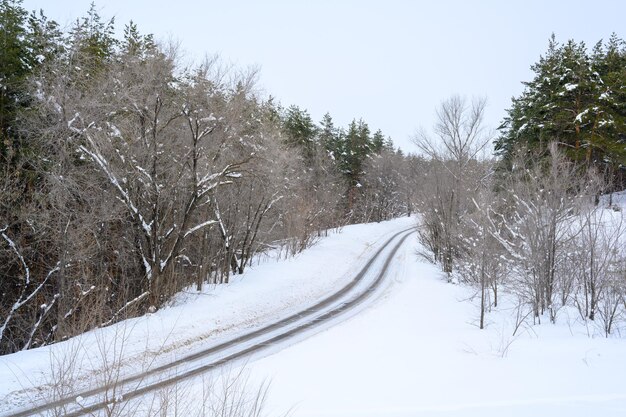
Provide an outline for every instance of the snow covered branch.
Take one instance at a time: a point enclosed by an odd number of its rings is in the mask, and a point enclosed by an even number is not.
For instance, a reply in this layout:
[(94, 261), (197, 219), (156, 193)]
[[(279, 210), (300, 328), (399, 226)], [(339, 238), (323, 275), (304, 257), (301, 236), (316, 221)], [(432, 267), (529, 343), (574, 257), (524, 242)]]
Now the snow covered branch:
[(193, 227), (188, 230), (184, 233), (184, 237), (186, 237), (199, 230), (210, 225), (218, 223), (216, 220), (210, 220), (205, 222), (204, 222)]
[(101, 327), (105, 327), (111, 324), (125, 311), (130, 307), (138, 303), (146, 298), (151, 293), (148, 291), (146, 291), (141, 294), (133, 299), (124, 304), (121, 308), (114, 313), (111, 319), (101, 324)]
[(0, 340), (2, 340), (7, 327), (17, 311), (35, 297), (39, 292), (43, 288), (54, 273), (59, 271), (60, 267), (60, 263), (57, 263), (55, 267), (50, 270), (44, 280), (34, 289), (29, 293), (27, 293), (30, 282), (31, 281), (30, 270), (24, 258), (13, 241), (6, 234), (7, 227), (4, 227), (0, 233), (0, 235), (7, 243), (21, 263), (24, 270), (25, 278), (20, 295), (10, 309), (4, 321), (0, 327)]

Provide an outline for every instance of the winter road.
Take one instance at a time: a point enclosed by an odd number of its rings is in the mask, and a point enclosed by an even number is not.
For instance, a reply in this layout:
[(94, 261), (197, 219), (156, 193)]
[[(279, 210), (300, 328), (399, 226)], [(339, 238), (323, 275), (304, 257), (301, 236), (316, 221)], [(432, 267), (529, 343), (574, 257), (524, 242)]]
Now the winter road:
[[(35, 415), (57, 415), (61, 409), (62, 414), (69, 417), (96, 413), (106, 407), (112, 401), (128, 401), (234, 362), (238, 361), (288, 340), (304, 334), (314, 328), (329, 324), (329, 322), (367, 300), (382, 284), (389, 266), (401, 245), (414, 231), (414, 227), (400, 231), (389, 238), (374, 254), (350, 282), (338, 291), (312, 306), (279, 321), (192, 354), (177, 359), (166, 364), (136, 375), (121, 378), (113, 384), (75, 393), (70, 396), (4, 415), (14, 417), (21, 417)], [(75, 400), (80, 397), (80, 404)]]

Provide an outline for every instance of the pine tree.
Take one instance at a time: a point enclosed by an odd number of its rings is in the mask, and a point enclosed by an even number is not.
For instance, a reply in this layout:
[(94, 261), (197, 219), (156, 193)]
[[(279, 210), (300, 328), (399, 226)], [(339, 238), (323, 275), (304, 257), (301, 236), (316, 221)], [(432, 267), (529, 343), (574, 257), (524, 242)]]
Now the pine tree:
[(16, 182), (32, 181), (36, 176), (31, 170), (32, 166), (23, 156), (31, 157), (37, 152), (32, 141), (27, 140), (24, 123), (19, 121), (33, 106), (34, 97), (39, 93), (30, 86), (33, 76), (39, 72), (41, 68), (59, 57), (63, 50), (63, 35), (57, 23), (46, 18), (41, 11), (39, 13), (33, 12), (29, 15), (21, 6), (21, 0), (0, 0), (0, 165), (6, 178), (13, 178)]
[(357, 197), (358, 190), (362, 187), (361, 181), (363, 173), (363, 169), (366, 158), (371, 154), (372, 145), (369, 127), (362, 119), (358, 121), (353, 120), (350, 124), (343, 140), (343, 149), (341, 155), (340, 166), (348, 181), (349, 188), (348, 193), (348, 210), (351, 210)]
[(283, 128), (286, 135), (286, 143), (291, 146), (298, 147), (308, 164), (311, 162), (315, 151), (316, 142), (317, 128), (310, 115), (306, 110), (302, 110), (297, 106), (293, 105), (286, 109), (283, 124)]
[(128, 56), (136, 57), (143, 60), (147, 59), (151, 55), (155, 54), (157, 49), (152, 34), (146, 35), (141, 35), (135, 23), (131, 20), (124, 28), (124, 32), (123, 39), (121, 43), (121, 53)]
[(92, 3), (85, 17), (76, 20), (69, 36), (69, 44), (70, 54), (68, 63), (70, 71), (75, 82), (86, 87), (92, 79), (105, 70), (113, 58), (118, 42), (114, 35), (114, 17), (107, 22), (103, 22), (96, 9), (95, 3)]
[(625, 56), (622, 42), (614, 35), (606, 47), (600, 41), (589, 53), (584, 43), (571, 40), (561, 46), (552, 35), (547, 52), (531, 68), (535, 74), (533, 80), (523, 83), (526, 87), (523, 93), (512, 101), (512, 105), (500, 129), (502, 133), (495, 143), (496, 152), (503, 157), (505, 167), (517, 148), (524, 147), (530, 151), (548, 153), (548, 143), (555, 141), (569, 158), (588, 168), (594, 166), (603, 172), (619, 170), (626, 164), (626, 151), (624, 147), (624, 87)]
[(65, 50), (65, 43), (63, 34), (58, 23), (53, 20), (49, 20), (40, 9), (39, 13), (32, 11), (28, 18), (28, 34), (27, 38), (31, 54), (36, 64), (43, 64), (51, 62), (61, 57)]
[(334, 125), (334, 123), (330, 114), (326, 113), (323, 117), (320, 123), (320, 127), (318, 135), (318, 139), (321, 145), (328, 154), (334, 161), (339, 154), (339, 147), (340, 149), (339, 140), (340, 132)]
[(371, 147), (373, 152), (377, 154), (379, 153), (385, 148), (387, 141), (384, 135), (380, 129), (376, 131), (372, 137), (372, 145)]
[(26, 77), (30, 74), (34, 59), (28, 46), (26, 25), (27, 13), (21, 6), (21, 0), (0, 0), (0, 164), (5, 167), (13, 165), (18, 154), (17, 133), (15, 129), (15, 120), (17, 112), (26, 100), (23, 87)]
[(603, 83), (597, 99), (598, 106), (602, 111), (604, 117), (597, 121), (597, 128), (598, 134), (607, 150), (605, 154), (607, 164), (614, 174), (619, 176), (617, 186), (624, 186), (624, 166), (626, 166), (626, 42), (618, 38), (616, 34), (612, 34), (605, 47), (601, 42), (594, 50), (593, 61), (593, 68), (602, 75)]

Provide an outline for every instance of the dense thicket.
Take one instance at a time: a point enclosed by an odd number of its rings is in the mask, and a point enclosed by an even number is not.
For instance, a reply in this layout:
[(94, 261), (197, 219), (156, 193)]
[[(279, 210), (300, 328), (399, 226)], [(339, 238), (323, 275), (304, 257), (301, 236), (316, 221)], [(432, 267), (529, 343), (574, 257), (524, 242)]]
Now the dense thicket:
[(517, 330), (525, 319), (537, 324), (543, 319), (554, 322), (562, 308), (577, 310), (581, 319), (593, 323), (607, 336), (623, 327), (626, 316), (626, 230), (620, 204), (613, 204), (611, 191), (624, 188), (623, 178), (625, 159), (626, 51), (623, 41), (613, 34), (608, 43), (598, 43), (590, 54), (582, 43), (570, 41), (560, 46), (552, 37), (547, 53), (532, 67), (536, 75), (519, 98), (515, 97), (496, 142), (496, 158), (480, 152), (492, 137), (482, 130), (483, 101), (469, 103), (457, 97), (444, 101), (438, 109), (434, 138), (425, 132), (416, 135), (416, 143), (428, 157), (424, 162), (428, 173), (422, 186), (428, 190), (418, 202), (423, 218), (420, 237), (431, 258), (440, 264), (451, 280), (457, 279), (476, 286), (480, 300), (479, 328), (484, 328), (486, 311), (498, 304), (498, 291), (503, 286), (517, 298)]
[(318, 126), (305, 111), (293, 106), (286, 108), (256, 93), (255, 72), (227, 69), (217, 58), (184, 68), (174, 45), (157, 45), (151, 36), (142, 35), (131, 21), (120, 40), (114, 36), (114, 21), (104, 21), (93, 7), (64, 34), (41, 13), (28, 15), (17, 0), (0, 0), (0, 166), (0, 354), (64, 339), (92, 327), (102, 325), (161, 306), (174, 293), (187, 286), (228, 282), (230, 274), (243, 272), (259, 251), (274, 250), (287, 256), (308, 247), (323, 231), (351, 222), (381, 220), (410, 212), (409, 177), (412, 160), (403, 156), (380, 132), (372, 134), (364, 120), (354, 121), (345, 129), (335, 127), (329, 114)]
[(624, 173), (626, 165), (626, 43), (614, 33), (607, 42), (600, 41), (590, 50), (581, 42), (569, 41), (563, 44), (558, 43), (554, 36), (550, 39), (548, 50), (531, 68), (535, 74), (532, 80), (524, 83), (525, 91), (514, 99), (501, 128), (501, 134), (495, 143), (496, 154), (502, 157), (504, 163), (509, 163), (516, 150), (522, 146), (530, 151), (548, 155), (549, 143), (556, 142), (563, 153), (582, 168), (592, 167), (616, 182), (615, 187), (624, 189)]

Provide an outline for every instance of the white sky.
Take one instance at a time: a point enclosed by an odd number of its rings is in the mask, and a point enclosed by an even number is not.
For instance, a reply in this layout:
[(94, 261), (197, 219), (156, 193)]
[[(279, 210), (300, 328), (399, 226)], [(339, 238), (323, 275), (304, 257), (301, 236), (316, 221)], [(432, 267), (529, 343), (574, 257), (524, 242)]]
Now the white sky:
[[(216, 53), (240, 66), (257, 65), (261, 67), (260, 85), (285, 105), (296, 104), (308, 110), (317, 122), (327, 110), (338, 125), (346, 126), (352, 118), (364, 118), (374, 131), (379, 128), (406, 151), (415, 150), (409, 138), (420, 125), (429, 128), (433, 123), (435, 106), (452, 94), (487, 96), (489, 104), (486, 120), (491, 127), (496, 128), (512, 98), (522, 91), (521, 81), (529, 79), (532, 74), (529, 68), (546, 49), (549, 36), (553, 31), (561, 42), (571, 38), (592, 44), (601, 39), (607, 39), (613, 31), (625, 38), (626, 2), (618, 0), (518, 1), (484, 1), (440, 0), (436, 1), (298, 0), (223, 0), (219, 1), (161, 0), (100, 0), (95, 3), (104, 18), (115, 16), (119, 31), (131, 19), (137, 23), (142, 33), (153, 33), (157, 39), (177, 38), (190, 57), (200, 58), (206, 54)], [(45, 14), (63, 24), (68, 24), (88, 10), (91, 0), (25, 0), (23, 4), (27, 10), (43, 8)]]

